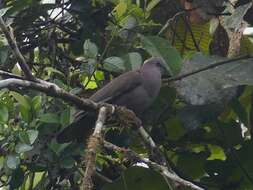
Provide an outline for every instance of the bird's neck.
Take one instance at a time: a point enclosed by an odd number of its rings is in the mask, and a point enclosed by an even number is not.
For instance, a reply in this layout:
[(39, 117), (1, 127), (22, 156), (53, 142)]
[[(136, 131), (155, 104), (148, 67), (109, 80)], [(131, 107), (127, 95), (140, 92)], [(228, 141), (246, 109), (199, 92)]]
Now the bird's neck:
[(143, 65), (143, 69), (142, 67), (141, 72), (143, 76), (144, 82), (144, 86), (147, 91), (151, 97), (156, 97), (158, 95), (161, 85), (161, 74), (160, 70), (156, 67), (148, 65), (145, 68), (145, 65)]

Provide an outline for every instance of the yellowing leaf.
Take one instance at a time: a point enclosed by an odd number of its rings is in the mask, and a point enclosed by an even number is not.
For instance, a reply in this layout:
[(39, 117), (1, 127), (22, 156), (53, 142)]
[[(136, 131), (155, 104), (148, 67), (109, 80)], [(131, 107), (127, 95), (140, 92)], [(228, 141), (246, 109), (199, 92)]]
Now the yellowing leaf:
[(120, 17), (125, 13), (127, 9), (127, 5), (126, 2), (121, 1), (115, 8), (114, 10), (115, 10), (118, 17)]

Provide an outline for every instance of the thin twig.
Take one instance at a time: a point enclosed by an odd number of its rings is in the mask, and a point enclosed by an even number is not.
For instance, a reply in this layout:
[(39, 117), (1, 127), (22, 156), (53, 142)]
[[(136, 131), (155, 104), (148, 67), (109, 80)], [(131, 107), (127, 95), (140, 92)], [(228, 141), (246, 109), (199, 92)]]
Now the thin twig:
[(5, 78), (10, 78), (21, 79), (25, 80), (24, 77), (10, 73), (6, 71), (0, 70), (0, 76), (4, 77)]
[(93, 186), (92, 177), (95, 171), (96, 159), (96, 153), (98, 148), (99, 148), (102, 136), (102, 131), (104, 127), (104, 122), (105, 124), (107, 110), (106, 107), (101, 107), (99, 111), (98, 118), (95, 125), (95, 129), (93, 133), (90, 137), (88, 141), (87, 150), (84, 160), (85, 167), (85, 171), (83, 179), (83, 187), (82, 185), (83, 190), (92, 190)]
[(209, 65), (191, 72), (179, 75), (180, 76), (171, 77), (167, 79), (164, 79), (163, 82), (168, 82), (166, 83), (170, 82), (180, 80), (182, 79), (198, 73), (211, 69), (218, 66), (226, 64), (231, 62), (247, 59), (253, 58), (253, 56), (245, 55), (241, 56), (240, 56), (236, 58), (234, 58), (227, 60), (222, 61), (211, 64), (209, 64)]
[(21, 53), (18, 47), (15, 38), (14, 40), (14, 36), (12, 30), (8, 30), (8, 29), (2, 17), (0, 15), (0, 27), (6, 38), (10, 47), (12, 50), (21, 68), (24, 73), (24, 74), (27, 79), (35, 81), (36, 80), (34, 76), (32, 74), (31, 70), (28, 65), (25, 59)]
[(157, 148), (157, 147), (151, 136), (149, 135), (143, 127), (144, 126), (140, 126), (138, 129), (138, 131), (141, 136), (148, 146), (150, 146), (151, 149)]
[(170, 25), (177, 17), (181, 15), (187, 13), (184, 11), (179, 11), (181, 12), (177, 12), (173, 17), (168, 19), (164, 26), (162, 28), (158, 33), (157, 36), (160, 36)]
[(204, 190), (203, 188), (196, 185), (186, 180), (181, 178), (177, 175), (176, 174), (169, 171), (167, 167), (161, 165), (149, 160), (148, 158), (144, 158), (132, 150), (130, 149), (125, 149), (117, 146), (109, 142), (105, 141), (103, 141), (103, 143), (104, 147), (105, 147), (112, 150), (120, 152), (126, 154), (124, 155), (130, 159), (130, 160), (134, 160), (137, 162), (142, 162), (148, 165), (150, 169), (154, 170), (158, 172), (169, 180), (173, 182), (175, 182), (181, 185), (181, 186), (188, 187), (194, 190)]

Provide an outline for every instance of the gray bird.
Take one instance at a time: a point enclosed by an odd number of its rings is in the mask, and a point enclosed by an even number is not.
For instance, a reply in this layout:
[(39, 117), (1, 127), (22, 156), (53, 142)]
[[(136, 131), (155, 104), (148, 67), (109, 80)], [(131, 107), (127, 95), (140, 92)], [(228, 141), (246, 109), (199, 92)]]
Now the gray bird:
[[(143, 112), (151, 105), (159, 93), (161, 86), (161, 79), (162, 75), (166, 70), (166, 64), (162, 59), (157, 57), (153, 57), (145, 61), (140, 69), (127, 72), (115, 78), (89, 98), (95, 102), (104, 102), (120, 106), (124, 106), (134, 111), (136, 115), (140, 117)], [(59, 143), (63, 143), (75, 140), (80, 141), (89, 135), (87, 133), (87, 129), (91, 133), (96, 121), (96, 115), (84, 111), (80, 111), (75, 114), (75, 118), (73, 122), (67, 127), (57, 136), (57, 140)]]

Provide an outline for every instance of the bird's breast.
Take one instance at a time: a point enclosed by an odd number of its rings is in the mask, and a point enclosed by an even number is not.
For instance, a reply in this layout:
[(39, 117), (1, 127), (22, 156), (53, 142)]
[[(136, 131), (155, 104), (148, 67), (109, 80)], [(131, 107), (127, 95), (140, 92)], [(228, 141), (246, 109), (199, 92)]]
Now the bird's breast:
[(138, 116), (150, 107), (150, 106), (153, 102), (155, 98), (159, 92), (159, 90), (153, 89), (153, 91), (152, 93), (147, 91), (143, 85), (141, 85), (139, 86), (130, 92), (125, 93), (125, 95), (117, 99), (115, 103), (117, 105), (124, 106), (134, 111)]

